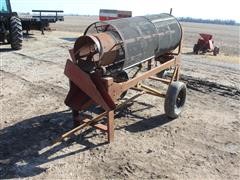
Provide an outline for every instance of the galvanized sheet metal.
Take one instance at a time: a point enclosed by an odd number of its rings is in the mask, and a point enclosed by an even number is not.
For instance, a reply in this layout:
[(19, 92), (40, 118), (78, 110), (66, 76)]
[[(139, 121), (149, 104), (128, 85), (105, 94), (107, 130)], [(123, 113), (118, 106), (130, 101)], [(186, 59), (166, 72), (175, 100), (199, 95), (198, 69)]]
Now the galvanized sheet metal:
[[(166, 53), (172, 51), (180, 44), (182, 37), (182, 31), (180, 23), (178, 22), (176, 18), (169, 14), (161, 14), (155, 15), (143, 16), (128, 18), (106, 21), (102, 22), (98, 22), (91, 25), (86, 29), (85, 34), (94, 33), (105, 31), (112, 32), (118, 32), (123, 42), (123, 46), (125, 54), (125, 58), (123, 68), (124, 69), (134, 66), (153, 57), (157, 57)], [(117, 63), (118, 59), (115, 60)]]
[(158, 35), (158, 48), (156, 56), (169, 52), (169, 50), (173, 50), (180, 44), (182, 37), (182, 29), (180, 24), (177, 20), (176, 18), (171, 15), (167, 14), (160, 14), (158, 15), (153, 15), (145, 16), (145, 18), (146, 18), (153, 23), (157, 31)]
[(132, 18), (128, 18), (117, 20), (111, 21), (111, 25), (113, 25), (118, 31), (124, 43), (125, 55), (125, 57), (124, 68), (132, 66), (140, 62), (145, 59), (153, 56), (157, 46), (157, 42), (156, 39), (157, 35), (153, 24), (145, 19), (144, 17), (136, 17)]

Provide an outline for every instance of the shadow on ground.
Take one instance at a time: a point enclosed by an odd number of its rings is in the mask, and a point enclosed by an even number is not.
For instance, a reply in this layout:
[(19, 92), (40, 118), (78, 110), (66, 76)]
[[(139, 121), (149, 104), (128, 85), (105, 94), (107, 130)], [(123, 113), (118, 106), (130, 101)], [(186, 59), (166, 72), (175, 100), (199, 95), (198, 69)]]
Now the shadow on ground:
[(26, 34), (28, 33), (23, 33), (23, 38), (26, 39), (30, 39), (35, 38), (34, 35), (35, 34), (30, 33)]
[[(10, 44), (6, 43), (0, 43), (0, 52), (5, 52), (16, 51), (18, 50), (13, 50), (10, 46)], [(32, 35), (34, 34), (29, 34), (23, 33), (23, 43), (24, 45), (24, 40), (36, 38)]]
[(137, 115), (133, 115), (133, 117), (138, 119), (141, 121), (137, 121), (137, 122), (126, 127), (125, 128), (127, 131), (135, 133), (145, 131), (156, 128), (172, 121), (173, 120), (169, 118), (164, 114), (161, 115), (148, 118), (141, 117)]
[[(35, 176), (46, 171), (46, 169), (39, 167), (40, 165), (85, 151), (106, 144), (106, 142), (104, 138), (103, 143), (95, 144), (90, 141), (91, 138), (100, 134), (93, 129), (89, 129), (77, 136), (73, 136), (69, 139), (53, 147), (49, 148), (54, 140), (62, 134), (72, 128), (72, 115), (70, 111), (63, 111), (31, 118), (0, 130), (0, 178), (18, 178)], [(162, 115), (150, 118), (146, 118), (136, 115), (136, 111), (140, 111), (153, 107), (145, 103), (143, 103), (140, 109), (133, 111), (127, 111), (128, 107), (117, 113), (116, 117), (120, 118), (127, 115), (137, 120), (135, 124), (118, 128), (119, 129), (124, 128), (128, 131), (135, 132), (143, 131), (158, 127), (170, 121), (165, 115)], [(67, 147), (70, 147), (73, 143), (77, 143), (81, 145), (79, 149), (75, 151), (56, 156), (57, 152), (62, 150)], [(40, 152), (44, 150), (46, 152)]]
[[(87, 140), (93, 136), (84, 137), (92, 131), (92, 129), (87, 130), (80, 136), (75, 136), (43, 153), (39, 155), (39, 151), (47, 147), (52, 145), (52, 142), (64, 132), (72, 128), (72, 120), (70, 111), (62, 111), (64, 112), (59, 112), (41, 116), (31, 118), (18, 123), (4, 129), (0, 130), (0, 178), (10, 178), (29, 177), (34, 176), (41, 173), (45, 171), (45, 169), (38, 167), (39, 165), (62, 158), (105, 144), (105, 143), (100, 144), (96, 145)], [(52, 155), (64, 148), (71, 146), (73, 142), (77, 142), (85, 147), (76, 151), (53, 158), (48, 158)]]
[(1, 48), (0, 46), (0, 53), (5, 52), (15, 51), (11, 48), (9, 48), (7, 44), (0, 44)]
[(199, 52), (199, 54), (196, 54), (192, 51), (188, 52), (182, 52), (182, 54), (187, 55), (194, 55), (199, 56), (203, 55), (201, 56), (205, 55), (210, 56), (214, 56), (212, 52), (208, 52), (204, 53), (203, 52)]
[(194, 54), (191, 50), (191, 52), (182, 52), (182, 54), (189, 55), (194, 55), (195, 53)]
[[(140, 116), (138, 112), (141, 112), (146, 111), (152, 108), (156, 108), (156, 107), (150, 104), (142, 102), (135, 101), (134, 103), (136, 104), (137, 103), (139, 107), (138, 109), (134, 110), (129, 110), (129, 108), (126, 108), (121, 111), (117, 113), (115, 117), (119, 118), (123, 116), (126, 116), (131, 119), (134, 119), (135, 122), (127, 126), (122, 126), (115, 129), (117, 130), (124, 129), (127, 131), (134, 133), (142, 132), (143, 131), (147, 131), (161, 126), (174, 120), (168, 117), (164, 114), (159, 115), (150, 117)], [(132, 104), (128, 105), (131, 106)]]
[(71, 42), (75, 42), (77, 38), (60, 38), (60, 39)]

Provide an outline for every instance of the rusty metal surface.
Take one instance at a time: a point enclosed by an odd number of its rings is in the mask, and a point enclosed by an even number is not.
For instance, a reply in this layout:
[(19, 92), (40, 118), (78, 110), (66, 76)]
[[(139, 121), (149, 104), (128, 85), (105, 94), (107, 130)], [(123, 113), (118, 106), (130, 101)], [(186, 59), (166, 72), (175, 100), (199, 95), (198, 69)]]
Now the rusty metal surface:
[[(94, 23), (87, 28), (84, 35), (78, 38), (75, 43), (73, 50), (69, 51), (73, 61), (68, 60), (66, 65), (65, 72), (70, 81), (70, 90), (65, 101), (66, 105), (74, 110), (73, 119), (82, 121), (80, 125), (72, 130), (62, 135), (59, 140), (69, 136), (80, 129), (89, 125), (102, 130), (108, 134), (108, 143), (114, 140), (114, 110), (120, 108), (119, 101), (121, 95), (131, 88), (139, 89), (142, 94), (149, 94), (160, 97), (165, 97), (165, 94), (151, 87), (139, 84), (142, 81), (151, 78), (160, 72), (172, 68), (176, 68), (170, 80), (154, 79), (162, 81), (168, 85), (173, 81), (178, 80), (179, 74), (182, 33), (181, 27), (177, 20), (172, 16), (168, 14), (155, 15), (142, 17), (127, 18), (116, 20)], [(97, 108), (101, 108), (105, 111), (94, 118), (80, 117), (85, 112), (92, 111), (93, 107)], [(131, 67), (138, 65), (139, 69), (133, 76), (129, 77), (126, 72), (126, 76), (119, 73)], [(106, 118), (105, 124), (95, 124), (104, 117)], [(124, 104), (137, 97), (137, 95), (125, 101)], [(178, 54), (171, 52), (178, 47)]]
[[(157, 57), (169, 52), (173, 51), (180, 43), (182, 38), (182, 30), (181, 26), (177, 20), (172, 15), (166, 14), (161, 14), (157, 15), (153, 15), (135, 17), (93, 23), (87, 28), (84, 34), (86, 35), (98, 33), (103, 32), (107, 32), (112, 33), (113, 37), (120, 38), (123, 43), (122, 46), (124, 50), (124, 63), (122, 67), (124, 69), (126, 69), (141, 63), (153, 57)], [(119, 59), (115, 59), (114, 61), (119, 61)]]
[[(90, 100), (92, 100), (97, 104), (101, 105), (105, 110), (110, 110), (115, 108), (115, 105), (113, 101), (109, 100), (110, 98), (104, 98), (89, 75), (83, 71), (75, 65), (69, 60), (68, 60), (66, 64), (65, 70), (65, 74), (79, 89), (80, 95), (81, 93), (81, 99), (86, 99), (86, 102)], [(68, 105), (71, 107), (71, 100)], [(79, 102), (79, 104), (82, 104), (82, 102)], [(71, 95), (71, 93), (68, 94)], [(107, 102), (106, 99), (108, 100)]]
[(97, 63), (98, 63), (99, 66), (102, 66), (110, 64), (116, 59), (117, 54), (116, 52), (118, 48), (117, 46), (114, 46), (119, 42), (113, 38), (111, 34), (107, 33), (98, 33), (96, 34), (86, 36), (82, 36), (77, 39), (75, 43), (73, 51), (77, 60), (84, 59), (82, 58), (86, 57)]
[[(126, 90), (130, 88), (136, 88), (142, 92), (136, 95), (120, 104), (115, 106), (114, 110), (118, 109), (125, 106), (129, 102), (143, 94), (148, 94), (160, 97), (165, 97), (165, 95), (153, 88), (140, 84), (140, 89), (138, 88), (139, 82), (150, 77), (171, 66), (179, 67), (180, 59), (180, 55), (174, 57), (170, 60), (141, 74), (137, 76), (132, 79), (122, 83), (113, 82), (113, 78), (107, 77), (99, 79), (98, 81), (90, 80), (89, 77), (73, 72), (72, 71), (72, 76), (68, 74), (71, 73), (68, 69), (72, 69), (70, 67), (66, 69), (66, 74), (76, 85), (77, 91), (75, 94), (71, 94), (71, 89), (69, 93), (72, 97), (72, 99), (69, 99), (70, 107), (74, 103), (78, 103), (79, 106), (87, 102), (78, 101), (75, 102), (74, 95), (77, 100), (81, 100), (81, 98), (78, 99), (76, 95), (78, 94), (84, 98), (89, 92), (91, 90), (84, 85), (89, 84), (85, 81), (92, 81), (97, 87), (98, 92), (100, 92), (96, 94), (101, 94), (99, 88), (106, 89), (106, 91), (115, 102), (121, 94)], [(101, 130), (107, 133), (108, 142), (112, 142), (114, 139), (114, 111), (112, 110), (107, 110), (104, 108), (105, 110), (104, 112), (92, 118), (83, 117), (81, 118), (79, 111), (83, 109), (78, 109), (73, 111), (73, 120), (76, 121), (80, 119), (82, 123), (78, 124), (78, 126), (71, 130), (65, 133), (55, 141), (55, 143), (61, 141), (65, 138), (70, 136), (81, 129), (87, 126), (91, 126)], [(96, 99), (94, 101), (102, 107), (104, 107), (104, 105), (101, 100), (97, 102), (95, 95), (89, 94), (90, 100)], [(106, 124), (95, 124), (105, 117), (107, 117), (107, 121)], [(76, 82), (75, 82), (76, 78), (80, 78), (81, 84)], [(106, 101), (107, 97), (104, 97), (104, 101)], [(73, 65), (76, 67), (78, 67), (72, 63), (71, 66)], [(166, 83), (170, 85), (170, 81)], [(81, 88), (83, 91), (81, 94)], [(67, 63), (67, 68), (69, 65)], [(74, 78), (73, 76), (77, 76)]]

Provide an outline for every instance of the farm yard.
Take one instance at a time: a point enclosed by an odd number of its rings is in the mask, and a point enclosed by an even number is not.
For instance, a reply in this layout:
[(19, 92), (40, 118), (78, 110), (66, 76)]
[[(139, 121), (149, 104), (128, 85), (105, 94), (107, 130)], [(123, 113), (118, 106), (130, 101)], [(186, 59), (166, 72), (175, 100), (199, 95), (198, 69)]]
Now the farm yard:
[[(144, 95), (135, 100), (134, 103), (116, 114), (115, 129), (115, 142), (106, 144), (106, 136), (99, 131), (90, 128), (84, 129), (62, 143), (52, 146), (52, 142), (62, 134), (72, 128), (72, 117), (70, 109), (63, 103), (69, 89), (68, 78), (63, 74), (66, 60), (70, 58), (68, 50), (72, 48), (77, 37), (81, 35), (86, 27), (99, 18), (92, 16), (67, 16), (64, 21), (52, 25), (53, 32), (46, 32), (44, 36), (38, 31), (30, 31), (30, 36), (25, 36), (22, 51), (12, 51), (8, 45), (1, 46), (0, 53), (1, 66), (0, 73), (1, 80), (0, 103), (1, 110), (0, 131), (0, 179), (10, 178), (59, 179), (63, 178), (74, 179), (199, 179), (240, 179), (240, 116), (239, 112), (240, 106), (239, 102), (240, 98), (240, 31), (239, 26), (231, 26), (191, 23), (182, 23), (184, 34), (182, 54), (181, 80), (187, 84), (187, 102), (183, 112), (180, 117), (174, 120), (169, 119), (164, 113), (164, 99), (159, 98), (148, 95)], [(220, 49), (220, 53), (217, 57), (210, 54), (196, 55), (191, 52), (201, 32), (212, 33), (216, 44)], [(159, 89), (163, 88), (161, 84), (153, 84)], [(134, 92), (130, 91), (127, 96), (131, 97)]]

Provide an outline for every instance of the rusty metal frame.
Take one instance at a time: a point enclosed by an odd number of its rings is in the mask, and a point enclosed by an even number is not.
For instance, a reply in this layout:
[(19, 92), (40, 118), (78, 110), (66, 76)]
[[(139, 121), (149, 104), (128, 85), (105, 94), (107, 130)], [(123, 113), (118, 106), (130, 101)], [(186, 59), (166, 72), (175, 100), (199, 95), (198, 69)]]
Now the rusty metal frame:
[[(79, 123), (78, 126), (62, 135), (57, 139), (53, 142), (55, 143), (59, 142), (72, 135), (78, 131), (88, 126), (90, 126), (100, 130), (107, 134), (109, 144), (114, 140), (114, 111), (124, 107), (131, 101), (135, 99), (144, 94), (148, 94), (164, 98), (165, 94), (153, 88), (140, 83), (142, 80), (149, 79), (158, 81), (169, 86), (173, 81), (177, 81), (179, 78), (181, 59), (180, 53), (181, 51), (181, 45), (180, 43), (177, 53), (170, 53), (165, 56), (173, 57), (163, 64), (157, 65), (156, 59), (152, 58), (147, 61), (147, 71), (140, 74), (138, 69), (133, 78), (125, 82), (118, 83), (114, 82), (112, 77), (104, 77), (96, 80), (92, 79), (85, 74), (78, 68), (77, 63), (74, 58), (73, 50), (69, 50), (72, 61), (68, 60), (66, 65), (65, 72), (69, 79), (75, 83), (80, 89), (84, 89), (84, 93), (87, 93), (91, 99), (81, 106), (83, 110), (86, 109), (92, 105), (95, 104), (101, 105), (105, 111), (95, 117), (90, 118), (82, 116), (81, 119), (78, 111), (74, 110), (73, 113), (73, 121)], [(119, 104), (118, 100), (121, 94), (129, 89), (135, 90), (141, 92)], [(174, 68), (174, 71), (170, 80), (156, 77), (155, 75), (164, 70), (168, 69), (170, 68)], [(105, 116), (108, 119), (106, 124), (99, 123)], [(87, 91), (87, 89), (92, 86), (96, 93), (94, 93)], [(106, 92), (96, 92), (100, 89), (106, 89)], [(84, 88), (79, 82), (81, 78), (82, 83), (84, 80)], [(114, 106), (109, 105), (109, 101), (115, 103)], [(151, 66), (152, 61), (155, 61), (155, 67)], [(93, 87), (95, 83), (96, 86), (100, 86), (102, 87)], [(91, 80), (95, 81), (91, 84)], [(102, 96), (101, 98), (100, 93)]]

